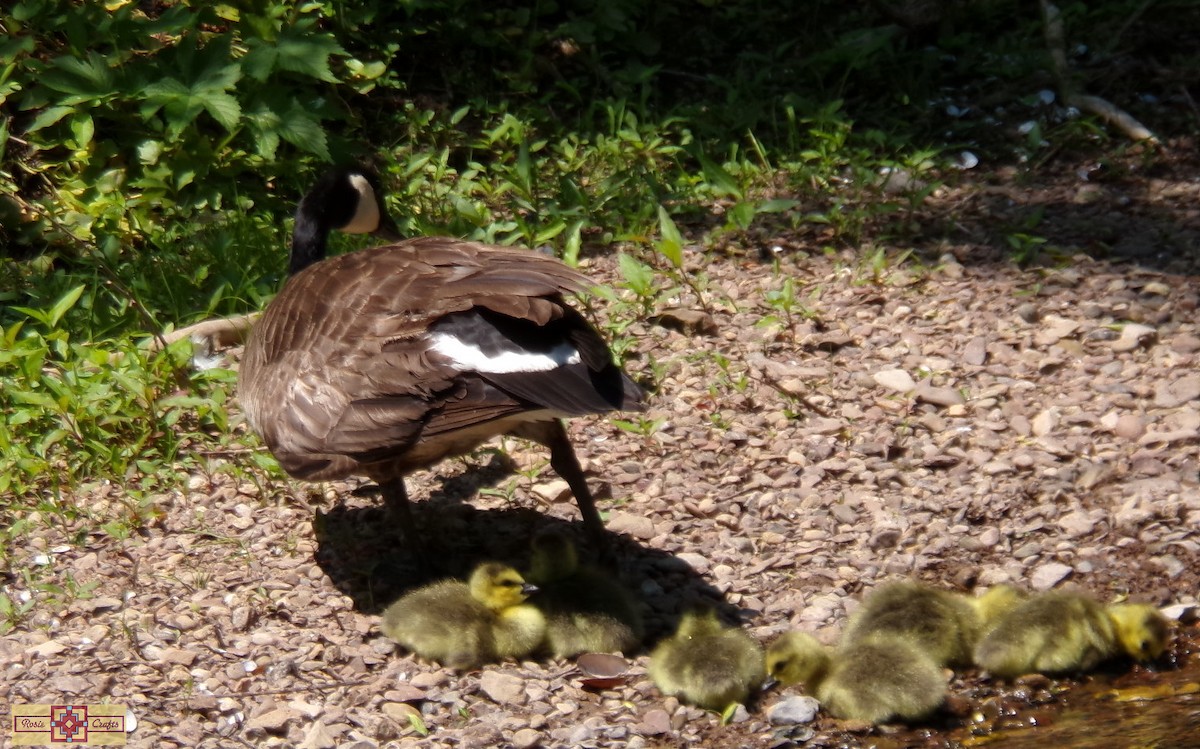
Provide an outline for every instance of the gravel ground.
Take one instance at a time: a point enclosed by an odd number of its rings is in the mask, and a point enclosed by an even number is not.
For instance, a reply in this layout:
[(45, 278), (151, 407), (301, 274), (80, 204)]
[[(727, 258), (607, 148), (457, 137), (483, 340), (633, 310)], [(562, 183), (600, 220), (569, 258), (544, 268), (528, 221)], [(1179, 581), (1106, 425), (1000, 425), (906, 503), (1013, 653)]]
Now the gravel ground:
[[(641, 428), (628, 430), (600, 418), (572, 422), (571, 434), (615, 533), (621, 575), (643, 601), (651, 640), (666, 632), (683, 606), (697, 598), (714, 599), (764, 641), (794, 626), (831, 640), (865, 591), (891, 576), (910, 576), (959, 590), (1011, 581), (1037, 590), (1075, 584), (1107, 600), (1126, 595), (1180, 612), (1200, 591), (1200, 286), (1197, 282), (1198, 184), (1186, 177), (1141, 178), (1135, 185), (1054, 184), (1043, 188), (964, 184), (930, 198), (929, 223), (961, 222), (937, 239), (918, 239), (926, 259), (871, 271), (859, 252), (817, 252), (815, 238), (798, 232), (742, 239), (706, 267), (708, 317), (679, 313), (632, 325), (629, 370), (659, 383)], [(1079, 687), (1069, 679), (1002, 689), (971, 672), (955, 678), (948, 708), (925, 727), (869, 729), (825, 718), (783, 724), (803, 704), (796, 689), (769, 692), (723, 727), (717, 717), (663, 698), (645, 677), (646, 653), (633, 654), (625, 683), (608, 688), (588, 687), (572, 662), (507, 663), (460, 675), (402, 654), (378, 633), (379, 611), (419, 579), (367, 486), (265, 482), (214, 455), (209, 474), (192, 476), (188, 491), (161, 497), (162, 517), (143, 534), (122, 541), (78, 527), (35, 531), (18, 565), (43, 567), (63, 589), (86, 591), (60, 611), (43, 605), (0, 643), (0, 703), (123, 701), (138, 718), (129, 744), (140, 747), (300, 746), (309, 749), (385, 746), (785, 746), (956, 746), (1026, 708), (1051, 711)], [(443, 568), (460, 573), (484, 557), (524, 562), (530, 534), (544, 527), (576, 528), (577, 511), (538, 447), (507, 439), (504, 451), (486, 450), (410, 478), (418, 521), (440, 549)], [(1049, 206), (1041, 231), (1063, 246), (1109, 248), (1113, 261), (1078, 255), (1058, 270), (1020, 270), (986, 247), (994, 221), (1017, 219), (1034, 204)], [(1167, 657), (1133, 674), (1164, 683), (1196, 662), (1197, 627), (1181, 622)], [(784, 320), (765, 296), (790, 276), (806, 312)], [(100, 487), (82, 500), (99, 509), (121, 499), (119, 487)], [(600, 257), (587, 270), (600, 281), (617, 281), (614, 257)], [(659, 304), (704, 313), (689, 294)], [(17, 573), (5, 588), (17, 600), (28, 590)], [(756, 258), (778, 246), (778, 270)]]

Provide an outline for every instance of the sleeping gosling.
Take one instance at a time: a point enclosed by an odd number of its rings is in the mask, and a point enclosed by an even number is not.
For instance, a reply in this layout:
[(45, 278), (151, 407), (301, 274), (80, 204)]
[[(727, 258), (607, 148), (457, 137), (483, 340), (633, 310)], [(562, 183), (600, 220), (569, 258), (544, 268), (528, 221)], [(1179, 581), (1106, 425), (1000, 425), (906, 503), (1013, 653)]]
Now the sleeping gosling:
[(652, 680), (664, 694), (676, 696), (683, 701), (708, 710), (723, 712), (735, 703), (745, 704), (765, 680), (764, 655), (760, 643), (739, 628), (722, 625), (714, 609), (706, 607), (686, 612), (673, 636), (661, 642), (652, 652), (648, 671)]
[(488, 662), (528, 655), (540, 646), (545, 634), (546, 623), (541, 611), (524, 601), (538, 588), (526, 582), (516, 570), (503, 564), (491, 562), (482, 564), (473, 571), (468, 581), (442, 580), (408, 593), (384, 611), (381, 628), (385, 635), (420, 656), (455, 669), (470, 669)]
[(1124, 654), (1140, 661), (1152, 660), (1163, 653), (1169, 634), (1167, 621), (1154, 607), (1142, 604), (1116, 604), (1106, 606), (1086, 595), (1071, 592), (1051, 591), (1028, 599), (999, 618), (975, 649), (975, 662), (995, 676), (1011, 678), (1030, 673), (1056, 674), (1088, 671), (1104, 661)]
[(556, 658), (569, 657), (588, 652), (622, 652), (628, 654), (640, 645), (643, 633), (642, 620), (635, 601), (623, 586), (609, 575), (596, 568), (580, 564), (575, 544), (564, 533), (546, 532), (533, 539), (530, 569), (524, 578), (538, 587), (538, 594), (530, 602), (545, 615), (546, 625), (545, 648)]
[(843, 643), (850, 644), (864, 640), (867, 636), (882, 633), (898, 635), (920, 649), (939, 666), (970, 665), (973, 648), (982, 626), (981, 616), (971, 598), (964, 595), (939, 589), (914, 581), (903, 580), (885, 583), (875, 588), (863, 601), (861, 606), (850, 619), (843, 636)]
[(785, 685), (801, 684), (833, 717), (871, 722), (877, 724), (892, 720), (915, 721), (928, 717), (944, 702), (947, 690), (947, 673), (920, 647), (904, 636), (891, 632), (867, 633), (852, 642), (845, 642), (835, 651), (831, 651), (806, 632), (793, 631), (784, 634), (769, 646), (766, 653), (766, 666), (768, 675)]

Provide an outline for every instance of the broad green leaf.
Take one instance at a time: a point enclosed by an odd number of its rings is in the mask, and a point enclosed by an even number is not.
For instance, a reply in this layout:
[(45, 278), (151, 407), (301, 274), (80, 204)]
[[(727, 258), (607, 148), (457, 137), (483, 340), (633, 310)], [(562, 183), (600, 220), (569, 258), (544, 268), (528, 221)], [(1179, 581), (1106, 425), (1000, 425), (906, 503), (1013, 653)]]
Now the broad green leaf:
[(75, 142), (75, 148), (80, 149), (86, 148), (91, 142), (93, 138), (95, 130), (94, 122), (91, 116), (85, 112), (80, 112), (73, 117), (71, 123), (71, 129)]
[(115, 93), (113, 75), (104, 57), (94, 52), (89, 52), (87, 60), (69, 56), (61, 56), (51, 61), (52, 69), (45, 70), (38, 77), (38, 82), (52, 89), (63, 93), (79, 95), (89, 99), (98, 98)]
[(34, 120), (29, 127), (26, 132), (34, 132), (50, 126), (58, 122), (64, 117), (74, 112), (76, 108), (68, 106), (55, 106), (42, 111)]
[(682, 268), (683, 264), (683, 239), (676, 225), (664, 207), (659, 204), (658, 211), (659, 225), (661, 240), (656, 243), (656, 248), (675, 268)]
[(138, 145), (137, 150), (140, 163), (144, 165), (156, 165), (164, 150), (164, 146), (162, 142), (155, 140), (147, 140)]
[(55, 328), (63, 316), (77, 303), (85, 289), (85, 285), (79, 285), (62, 296), (53, 306), (49, 311), (47, 317), (47, 323), (49, 328)]
[(729, 196), (740, 199), (744, 193), (731, 174), (719, 164), (711, 160), (698, 150), (695, 155), (700, 162), (706, 181), (716, 194)]
[(279, 127), (279, 135), (285, 140), (300, 148), (316, 155), (327, 161), (331, 160), (325, 132), (317, 119), (300, 105), (294, 102), (282, 120)]
[(241, 116), (241, 109), (236, 99), (227, 93), (214, 91), (209, 91), (204, 94), (201, 99), (204, 109), (227, 130), (232, 131), (236, 128)]
[(618, 254), (618, 266), (621, 273), (626, 282), (627, 287), (640, 297), (648, 297), (653, 291), (653, 270), (632, 256), (623, 252)]
[(777, 213), (789, 211), (799, 207), (801, 201), (790, 199), (772, 199), (759, 202), (756, 209), (756, 213)]
[(311, 31), (292, 28), (283, 31), (277, 44), (277, 57), (275, 64), (280, 69), (298, 73), (327, 82), (338, 82), (332, 73), (329, 63), (329, 57), (334, 54), (345, 54), (341, 47), (332, 37), (325, 35), (316, 35)]

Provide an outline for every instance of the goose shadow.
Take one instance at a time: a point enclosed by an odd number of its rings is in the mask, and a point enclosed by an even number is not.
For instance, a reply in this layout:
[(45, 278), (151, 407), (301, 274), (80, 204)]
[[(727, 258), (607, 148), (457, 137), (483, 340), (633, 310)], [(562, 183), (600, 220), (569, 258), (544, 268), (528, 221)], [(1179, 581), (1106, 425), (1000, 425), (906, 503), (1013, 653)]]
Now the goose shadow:
[[(351, 599), (356, 610), (375, 615), (409, 591), (434, 580), (449, 577), (464, 579), (480, 562), (496, 560), (526, 570), (529, 560), (530, 540), (538, 533), (554, 530), (574, 538), (584, 564), (598, 564), (596, 551), (587, 544), (582, 522), (561, 520), (524, 505), (481, 510), (468, 502), (479, 487), (494, 484), (512, 471), (502, 457), (443, 480), (427, 499), (412, 502), (413, 516), (433, 559), (429, 569), (421, 569), (405, 547), (398, 529), (386, 522), (385, 509), (375, 500), (364, 506), (339, 505), (314, 517), (315, 561), (336, 588)], [(641, 604), (648, 644), (674, 631), (681, 613), (698, 604), (713, 606), (728, 622), (741, 622), (743, 612), (725, 601), (722, 594), (684, 561), (626, 535), (609, 534), (608, 566)]]

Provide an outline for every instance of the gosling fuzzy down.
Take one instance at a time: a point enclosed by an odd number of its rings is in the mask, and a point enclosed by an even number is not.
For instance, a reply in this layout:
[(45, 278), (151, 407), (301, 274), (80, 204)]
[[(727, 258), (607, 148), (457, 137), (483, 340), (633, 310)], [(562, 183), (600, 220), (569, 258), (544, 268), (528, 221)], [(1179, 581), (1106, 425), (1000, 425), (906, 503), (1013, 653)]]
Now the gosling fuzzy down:
[(1165, 649), (1169, 633), (1167, 621), (1154, 607), (1142, 604), (1104, 605), (1086, 595), (1071, 592), (1051, 591), (1028, 599), (1001, 616), (979, 643), (974, 654), (977, 665), (1002, 678), (1011, 678), (1030, 673), (1056, 674), (1088, 671), (1106, 660), (1123, 655), (1142, 661), (1156, 659)]
[(924, 719), (936, 711), (945, 700), (947, 689), (947, 673), (919, 646), (906, 637), (890, 632), (867, 633), (852, 642), (845, 642), (835, 651), (831, 651), (807, 633), (793, 631), (783, 635), (769, 646), (766, 653), (767, 673), (783, 685), (802, 684), (833, 717), (879, 723), (897, 719), (908, 722)]
[(526, 598), (537, 590), (513, 568), (493, 562), (478, 566), (467, 581), (443, 580), (410, 592), (387, 608), (382, 617), (381, 630), (388, 637), (419, 656), (456, 669), (468, 669), (506, 658), (519, 658), (534, 652), (544, 641), (546, 620), (539, 610), (526, 602)]
[(576, 547), (566, 535), (555, 531), (537, 535), (533, 541), (530, 569), (525, 576), (528, 581), (538, 586), (539, 592), (530, 602), (544, 614), (546, 621), (545, 649), (554, 657), (569, 657), (588, 652), (622, 652), (628, 655), (640, 645), (643, 634), (643, 624), (636, 602), (626, 589), (610, 575), (596, 568), (580, 564)]
[(709, 607), (685, 612), (675, 634), (658, 645), (652, 652), (648, 671), (651, 679), (664, 694), (676, 696), (685, 702), (713, 711), (722, 712), (735, 703), (745, 704), (765, 681), (764, 653), (760, 643), (739, 628), (724, 625), (718, 620), (716, 611)]
[(965, 595), (934, 588), (919, 582), (905, 580), (884, 583), (873, 590), (850, 619), (842, 639), (848, 645), (865, 640), (868, 636), (883, 633), (897, 635), (917, 647), (939, 666), (970, 665), (973, 649), (982, 628), (982, 621), (977, 605)]

